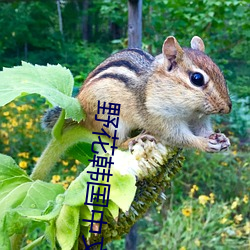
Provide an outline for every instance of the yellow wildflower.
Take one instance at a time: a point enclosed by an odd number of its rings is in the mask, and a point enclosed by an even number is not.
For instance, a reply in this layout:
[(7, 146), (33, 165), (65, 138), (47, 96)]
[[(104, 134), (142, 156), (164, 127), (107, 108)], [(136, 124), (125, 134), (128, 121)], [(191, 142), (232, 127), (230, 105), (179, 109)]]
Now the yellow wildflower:
[(242, 231), (237, 229), (236, 232), (236, 236), (241, 237), (243, 233), (241, 232)]
[(54, 183), (55, 183), (59, 182), (61, 177), (59, 176), (61, 175), (53, 175), (52, 178), (51, 182)]
[(29, 152), (22, 152), (18, 153), (19, 158), (20, 157), (27, 158), (28, 160), (29, 156)]
[(80, 164), (82, 163), (78, 160), (75, 160), (75, 164), (79, 165)]
[(200, 247), (201, 245), (201, 243), (199, 239), (197, 237), (194, 242), (197, 247)]
[(223, 218), (220, 220), (220, 224), (225, 224), (228, 220), (228, 219), (224, 217), (225, 218)]
[(242, 214), (238, 214), (240, 215), (235, 215), (234, 218), (235, 223), (238, 224), (243, 220), (243, 218)]
[(213, 200), (215, 200), (215, 196), (214, 193), (210, 193), (209, 195), (210, 199), (210, 203), (212, 204), (216, 201)]
[(231, 209), (235, 209), (239, 204), (239, 199), (237, 196), (235, 200), (232, 204), (231, 207)]
[(237, 155), (237, 150), (233, 150), (232, 153), (234, 156)]
[(182, 246), (179, 250), (186, 250), (186, 247)]
[(28, 167), (28, 163), (25, 161), (21, 161), (20, 163), (19, 161), (19, 165), (22, 169), (26, 169)]
[(76, 165), (74, 165), (71, 167), (71, 171), (76, 172), (77, 172), (77, 168)]
[(27, 122), (26, 123), (26, 127), (27, 129), (31, 129), (33, 125), (33, 121), (31, 120)]
[(250, 234), (250, 222), (248, 221), (247, 221), (244, 227), (244, 230), (246, 234)]
[(13, 103), (11, 103), (8, 105), (12, 108), (16, 108), (16, 104), (12, 102)]
[(8, 145), (9, 145), (9, 139), (8, 138), (4, 138), (3, 140), (3, 144)]
[(227, 236), (227, 234), (223, 232), (222, 234), (221, 232), (221, 237), (224, 238), (228, 237)]
[(68, 182), (64, 182), (63, 185), (64, 189), (66, 190), (68, 188), (69, 184)]
[(12, 122), (11, 123), (12, 127), (17, 127), (18, 125), (17, 121), (14, 119), (10, 121)]
[(189, 196), (192, 198), (195, 192), (199, 190), (199, 187), (197, 185), (193, 185), (189, 193)]
[(182, 210), (182, 214), (187, 217), (189, 217), (192, 213), (192, 209), (189, 207), (184, 208)]
[(36, 162), (38, 161), (39, 157), (32, 157), (33, 161)]
[(71, 182), (76, 178), (73, 176), (67, 176), (66, 179), (67, 182)]
[(244, 195), (243, 200), (243, 201), (246, 205), (249, 201), (249, 199), (248, 195)]
[(228, 163), (226, 162), (221, 162), (221, 165), (226, 167), (227, 165), (228, 167)]
[(10, 147), (5, 147), (4, 150), (4, 152), (9, 152), (10, 151)]
[(9, 112), (8, 111), (4, 111), (6, 112), (3, 112), (4, 117), (5, 116), (9, 116)]
[(210, 199), (208, 196), (204, 195), (200, 195), (198, 198), (200, 204), (202, 204), (204, 206)]
[(69, 163), (67, 161), (63, 160), (62, 159), (62, 163), (64, 166), (68, 166)]
[(5, 137), (3, 138), (8, 138), (8, 136), (9, 136), (7, 132), (3, 130), (0, 130), (0, 134), (2, 138)]
[(20, 113), (20, 111), (24, 111), (30, 109), (32, 109), (32, 107), (26, 104), (19, 106), (17, 106), (17, 109)]

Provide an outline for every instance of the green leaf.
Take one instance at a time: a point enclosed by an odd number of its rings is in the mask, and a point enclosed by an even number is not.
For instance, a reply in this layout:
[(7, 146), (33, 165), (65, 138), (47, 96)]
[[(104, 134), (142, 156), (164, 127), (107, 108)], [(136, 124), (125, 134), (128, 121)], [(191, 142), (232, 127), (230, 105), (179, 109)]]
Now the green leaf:
[(84, 205), (80, 207), (80, 222), (81, 226), (89, 226), (91, 222), (83, 221), (82, 220), (82, 219), (91, 220), (92, 216), (92, 213), (90, 211), (88, 206)]
[(46, 239), (50, 242), (51, 246), (51, 249), (57, 249), (55, 248), (56, 242), (56, 230), (55, 221), (51, 221), (46, 227), (45, 231), (45, 235)]
[(10, 192), (3, 198), (1, 200), (0, 220), (3, 219), (4, 216), (6, 212), (7, 211), (20, 205), (24, 199), (28, 191), (32, 184), (32, 182), (27, 182), (29, 183), (24, 183), (20, 185), (15, 188)]
[[(114, 166), (111, 167), (111, 173), (114, 175), (110, 177), (110, 181), (108, 183), (100, 181), (98, 182), (101, 183), (110, 184), (110, 195), (109, 199), (111, 200), (124, 211), (128, 210), (133, 200), (136, 190), (136, 185), (135, 187), (136, 180), (134, 176), (130, 174), (123, 174), (118, 170), (120, 163), (117, 158), (114, 162)], [(87, 187), (87, 182), (91, 181), (90, 176), (86, 171), (93, 171), (93, 165), (91, 162), (86, 169), (71, 183), (69, 187), (65, 193), (65, 197), (64, 204), (72, 206), (80, 206), (84, 205), (86, 197)], [(120, 151), (125, 160), (128, 154), (125, 152)], [(100, 185), (100, 190), (104, 189)], [(96, 184), (95, 189), (99, 188)], [(106, 153), (105, 156), (109, 156)], [(115, 209), (113, 212), (115, 213)]]
[[(21, 233), (23, 228), (30, 223), (30, 219), (36, 219), (34, 218), (28, 218), (27, 216), (33, 217), (37, 216), (41, 216), (44, 211), (51, 214), (45, 219), (55, 219), (59, 213), (61, 208), (60, 199), (55, 199), (59, 194), (64, 193), (64, 188), (60, 185), (50, 183), (46, 183), (39, 180), (32, 182), (30, 178), (26, 174), (26, 173), (19, 168), (12, 158), (4, 155), (0, 155), (1, 162), (0, 165), (0, 201), (1, 205), (0, 216), (0, 227), (1, 231), (4, 231), (7, 238), (15, 233)], [(51, 205), (52, 200), (56, 203), (54, 200), (59, 201), (59, 204), (55, 207)], [(2, 243), (6, 245), (10, 243)]]
[(35, 182), (31, 182), (20, 185), (13, 190), (5, 197), (1, 201), (0, 222), (3, 228), (8, 228), (8, 232), (9, 236), (19, 231), (28, 223), (28, 219), (37, 220), (39, 221), (55, 219), (59, 213), (62, 205), (57, 205), (53, 211), (48, 215), (43, 217), (41, 215), (44, 209), (46, 209), (47, 204), (50, 200), (54, 200), (58, 193), (61, 193), (65, 190), (59, 185), (55, 185), (51, 183), (44, 183), (41, 181), (37, 181)]
[(119, 213), (119, 207), (111, 200), (109, 200), (108, 205), (108, 209), (110, 212), (113, 218), (116, 219), (118, 217)]
[(0, 154), (0, 181), (3, 180), (5, 180), (9, 178), (20, 176), (25, 176), (28, 178), (27, 174), (21, 169), (11, 157), (6, 155)]
[(66, 153), (70, 156), (80, 161), (86, 165), (86, 166), (91, 162), (87, 161), (94, 158), (93, 157), (94, 154), (91, 149), (92, 145), (88, 143), (83, 142), (79, 142), (68, 149)]
[(24, 215), (33, 220), (40, 221), (44, 221), (49, 222), (54, 220), (59, 214), (62, 207), (62, 204), (54, 204), (53, 210), (48, 213), (47, 213), (40, 215), (29, 215), (23, 211), (19, 209), (16, 210), (19, 211), (20, 214), (24, 216)]
[(41, 212), (46, 208), (48, 201), (53, 200), (55, 200), (56, 196), (59, 194), (64, 192), (64, 188), (60, 185), (51, 183), (48, 183), (38, 180), (34, 182), (33, 182), (28, 191), (26, 196), (20, 206), (27, 209), (27, 210), (31, 208), (40, 210)]
[(87, 170), (86, 168), (70, 185), (68, 189), (67, 189), (65, 193), (65, 197), (64, 204), (66, 204), (72, 206), (80, 206), (84, 205), (86, 197), (87, 186), (87, 182), (91, 181), (90, 178), (89, 174), (86, 172)]
[(0, 224), (0, 232), (1, 230), (0, 237), (0, 249), (5, 250), (10, 250), (11, 248), (10, 243), (10, 239), (9, 241), (8, 235), (5, 231), (3, 227), (2, 229)]
[(60, 65), (49, 65), (45, 66), (33, 65), (22, 61), (22, 66), (17, 66), (13, 68), (4, 68), (2, 72), (0, 72), (0, 107), (8, 103), (13, 100), (17, 97), (24, 95), (36, 93), (44, 97), (54, 106), (59, 106), (65, 110), (66, 114), (66, 118), (71, 118), (74, 120), (79, 121), (83, 119), (84, 117), (83, 111), (80, 104), (76, 98), (71, 97), (73, 89), (74, 80), (70, 71), (64, 67)]
[(136, 190), (136, 180), (134, 176), (129, 174), (123, 175), (118, 171), (116, 170), (112, 170), (114, 171), (111, 171), (113, 175), (110, 179), (109, 185), (111, 186), (110, 191), (110, 196), (109, 198), (121, 208), (123, 212), (124, 212), (128, 211), (131, 204), (134, 198)]
[(5, 197), (9, 193), (18, 186), (22, 184), (23, 183), (27, 182), (31, 182), (30, 178), (29, 178), (25, 176), (18, 176), (16, 177), (8, 178), (8, 179), (0, 181), (0, 200)]
[(80, 210), (79, 212), (80, 207), (74, 207), (66, 205), (64, 205), (56, 221), (56, 237), (62, 249), (67, 250), (71, 250), (74, 245), (76, 240), (77, 240), (79, 231), (79, 216)]
[(3, 223), (3, 228), (5, 232), (6, 232), (8, 237), (14, 234), (22, 234), (23, 232), (23, 228), (30, 224), (32, 222), (26, 217), (22, 217), (18, 212), (13, 209), (13, 210), (6, 211), (6, 212)]

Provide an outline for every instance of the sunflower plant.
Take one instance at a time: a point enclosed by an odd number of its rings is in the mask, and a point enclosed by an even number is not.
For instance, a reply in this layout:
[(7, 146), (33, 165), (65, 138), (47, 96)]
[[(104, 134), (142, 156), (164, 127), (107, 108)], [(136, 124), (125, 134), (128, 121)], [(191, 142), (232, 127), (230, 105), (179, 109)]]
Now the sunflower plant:
[[(153, 201), (158, 199), (164, 189), (169, 186), (170, 180), (180, 168), (181, 158), (179, 154), (179, 149), (166, 147), (158, 143), (147, 141), (135, 144), (132, 151), (124, 151), (117, 149), (112, 157), (113, 165), (111, 169), (110, 194), (107, 200), (107, 207), (101, 209), (105, 223), (98, 234), (91, 232), (93, 211), (98, 209), (98, 200), (94, 201), (92, 205), (86, 204), (86, 199), (90, 177), (88, 173), (93, 167), (93, 163), (88, 164), (92, 156), (91, 143), (98, 137), (76, 122), (74, 126), (64, 126), (65, 119), (71, 119), (77, 122), (85, 119), (85, 115), (77, 99), (72, 97), (74, 82), (73, 76), (69, 70), (59, 65), (38, 66), (23, 62), (22, 65), (10, 69), (4, 68), (0, 75), (0, 106), (4, 106), (20, 96), (35, 94), (42, 96), (51, 107), (58, 106), (63, 110), (51, 133), (51, 139), (41, 155), (34, 156), (29, 152), (17, 152), (21, 160), (17, 163), (11, 156), (0, 154), (0, 200), (1, 204), (0, 219), (0, 249), (32, 249), (45, 242), (49, 242), (51, 249), (85, 249), (89, 246), (95, 246), (95, 249), (102, 249), (98, 242), (108, 243), (114, 239), (119, 239), (123, 234), (128, 232), (131, 227), (146, 211)], [(66, 152), (77, 161), (88, 165), (79, 175), (71, 179), (70, 184), (65, 187), (57, 183), (60, 179), (60, 175), (53, 175), (52, 182), (48, 182), (51, 177), (51, 170), (55, 171), (55, 166), (58, 161)], [(41, 236), (25, 245), (23, 241), (28, 228), (40, 228), (43, 232)], [(28, 166), (27, 161), (34, 165), (30, 176), (24, 171)], [(100, 180), (95, 188), (100, 191), (107, 181)], [(31, 128), (37, 120), (27, 122), (26, 129)], [(107, 151), (100, 156), (111, 157), (111, 152)], [(9, 117), (8, 111), (4, 111), (3, 117)], [(2, 133), (7, 146), (8, 138)], [(101, 146), (96, 146), (95, 150), (101, 151)], [(17, 121), (13, 119), (13, 130)], [(76, 166), (72, 165), (71, 169), (76, 171)], [(98, 227), (98, 223), (94, 223), (94, 227)], [(101, 218), (97, 216), (96, 220)], [(103, 138), (108, 143), (107, 139)]]

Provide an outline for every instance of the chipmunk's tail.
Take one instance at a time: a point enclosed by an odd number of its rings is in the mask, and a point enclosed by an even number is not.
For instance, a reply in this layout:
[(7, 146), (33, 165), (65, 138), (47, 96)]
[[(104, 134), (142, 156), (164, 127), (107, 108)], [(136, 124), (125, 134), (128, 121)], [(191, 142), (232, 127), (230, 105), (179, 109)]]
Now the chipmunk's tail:
[(45, 111), (44, 115), (41, 120), (42, 128), (46, 130), (51, 130), (53, 128), (57, 121), (61, 113), (62, 109), (60, 107), (56, 106), (56, 107), (49, 109), (46, 111)]

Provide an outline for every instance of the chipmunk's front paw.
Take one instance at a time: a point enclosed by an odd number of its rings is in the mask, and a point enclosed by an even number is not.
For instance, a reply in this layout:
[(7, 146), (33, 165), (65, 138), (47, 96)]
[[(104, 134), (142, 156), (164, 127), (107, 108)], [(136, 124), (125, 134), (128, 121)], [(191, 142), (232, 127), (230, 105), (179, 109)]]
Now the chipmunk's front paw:
[(148, 140), (153, 142), (157, 142), (156, 141), (155, 137), (152, 136), (148, 134), (142, 134), (135, 137), (135, 138), (130, 141), (128, 145), (129, 145), (129, 149), (132, 153), (133, 149), (132, 149), (134, 145), (138, 143), (143, 147), (144, 147), (145, 142)]
[(211, 134), (208, 139), (208, 147), (207, 151), (210, 152), (218, 152), (227, 150), (230, 146), (230, 142), (229, 140), (224, 134), (220, 133), (213, 133), (215, 134)]

